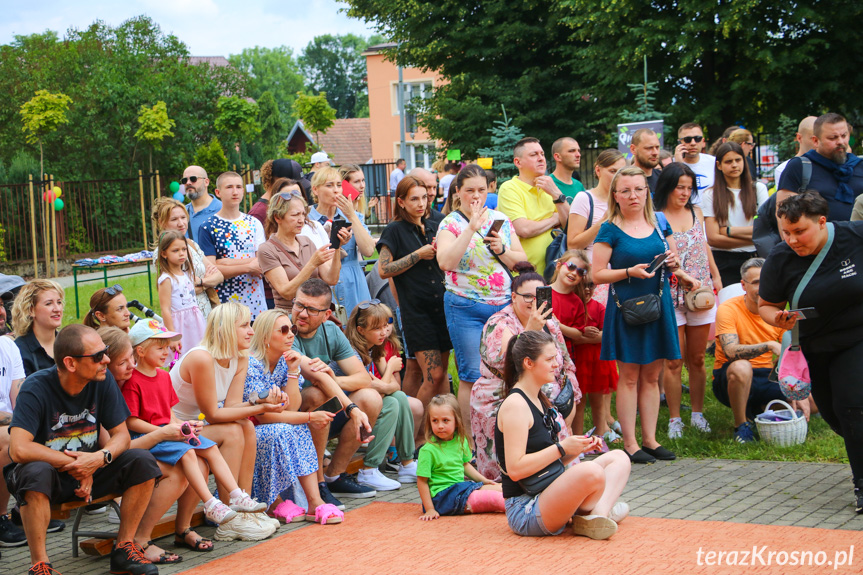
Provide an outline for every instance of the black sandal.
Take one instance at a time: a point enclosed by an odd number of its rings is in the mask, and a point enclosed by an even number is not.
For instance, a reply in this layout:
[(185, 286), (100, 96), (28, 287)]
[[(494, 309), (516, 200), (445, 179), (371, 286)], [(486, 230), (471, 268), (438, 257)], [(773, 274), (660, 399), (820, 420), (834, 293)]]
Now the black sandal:
[[(182, 534), (175, 533), (175, 538), (174, 543), (175, 547), (183, 547), (198, 552), (210, 552), (214, 549), (212, 540), (197, 536), (199, 537), (194, 544), (189, 544), (185, 539), (188, 534), (192, 532), (191, 527), (187, 527)], [(211, 547), (204, 547), (208, 542)]]
[[(151, 563), (158, 565), (169, 564), (173, 564), (181, 562), (183, 558), (175, 553), (172, 553), (167, 551), (163, 551), (157, 560), (150, 560)], [(142, 548), (142, 553), (151, 546), (155, 543), (151, 540), (146, 543)], [(172, 555), (176, 559), (171, 559)]]

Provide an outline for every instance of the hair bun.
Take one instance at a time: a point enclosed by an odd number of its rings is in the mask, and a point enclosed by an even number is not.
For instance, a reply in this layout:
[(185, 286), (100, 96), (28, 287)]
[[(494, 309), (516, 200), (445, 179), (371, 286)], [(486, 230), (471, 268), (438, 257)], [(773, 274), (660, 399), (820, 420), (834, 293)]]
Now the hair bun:
[(536, 268), (530, 262), (526, 261), (520, 261), (513, 266), (512, 271), (521, 274), (533, 272), (536, 272)]

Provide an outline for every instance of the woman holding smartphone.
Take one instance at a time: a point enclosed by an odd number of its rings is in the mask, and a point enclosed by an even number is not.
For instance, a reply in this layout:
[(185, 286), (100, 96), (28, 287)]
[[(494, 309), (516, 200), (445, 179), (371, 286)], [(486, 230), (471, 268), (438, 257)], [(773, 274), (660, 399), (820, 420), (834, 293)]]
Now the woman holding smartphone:
[(526, 256), (507, 216), (500, 212), (484, 207), (488, 190), (488, 181), (485, 171), (477, 165), (471, 164), (463, 168), (455, 178), (455, 197), (458, 206), (441, 221), (437, 237), (437, 260), (446, 277), (446, 292), (444, 296), (444, 306), (447, 324), (455, 353), (459, 379), (458, 399), (463, 421), (470, 422), (470, 395), (473, 384), (480, 376), (480, 358), (478, 353), (483, 326), (492, 315), (510, 303), (511, 268), (517, 263), (525, 260)]

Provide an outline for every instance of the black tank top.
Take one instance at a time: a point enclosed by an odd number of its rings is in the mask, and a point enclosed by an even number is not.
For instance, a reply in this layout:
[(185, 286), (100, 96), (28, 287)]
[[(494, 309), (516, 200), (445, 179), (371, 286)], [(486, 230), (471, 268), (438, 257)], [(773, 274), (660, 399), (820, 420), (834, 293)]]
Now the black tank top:
[[(517, 393), (522, 396), (528, 404), (533, 415), (533, 421), (528, 433), (525, 454), (535, 453), (555, 444), (554, 440), (543, 422), (543, 414), (526, 395), (523, 391), (514, 387), (509, 394)], [(507, 498), (519, 496), (524, 494), (522, 488), (506, 474), (502, 474), (502, 484), (503, 496)], [(496, 454), (502, 468), (506, 470), (504, 436), (495, 421), (495, 446)]]

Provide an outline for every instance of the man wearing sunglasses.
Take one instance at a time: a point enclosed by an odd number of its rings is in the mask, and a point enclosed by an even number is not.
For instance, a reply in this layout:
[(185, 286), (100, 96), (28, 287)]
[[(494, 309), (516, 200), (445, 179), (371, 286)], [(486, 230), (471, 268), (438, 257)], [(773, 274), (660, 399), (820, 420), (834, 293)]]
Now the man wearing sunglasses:
[[(114, 378), (107, 370), (108, 363), (107, 348), (94, 329), (74, 323), (60, 331), (54, 344), (55, 366), (35, 373), (28, 377), (18, 396), (10, 427), (10, 457), (18, 465), (4, 470), (7, 486), (19, 505), (33, 565), (29, 573), (57, 573), (51, 568), (45, 545), (46, 531), (50, 518), (50, 505), (68, 501), (97, 499), (113, 493), (122, 494), (121, 517), (116, 546), (111, 554), (110, 571), (135, 575), (157, 575), (158, 568), (143, 557), (142, 549), (133, 541), (161, 470), (148, 450), (130, 449), (130, 437), (125, 422), (130, 413)], [(97, 442), (103, 426), (110, 439), (102, 446)]]
[(701, 195), (705, 189), (713, 187), (716, 161), (714, 156), (702, 153), (705, 143), (703, 131), (700, 125), (696, 123), (685, 123), (678, 129), (678, 144), (675, 150), (674, 161), (686, 163), (697, 176), (697, 189), (692, 192), (692, 203), (700, 208)]
[(222, 202), (208, 193), (209, 179), (206, 172), (201, 166), (188, 166), (184, 171), (181, 182), (185, 187), (185, 192), (190, 201), (186, 208), (189, 214), (189, 222), (187, 233), (189, 238), (199, 243), (199, 229), (208, 218), (219, 211), (222, 206)]

